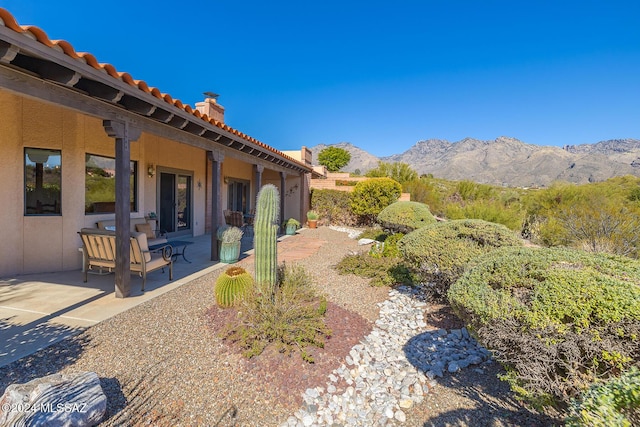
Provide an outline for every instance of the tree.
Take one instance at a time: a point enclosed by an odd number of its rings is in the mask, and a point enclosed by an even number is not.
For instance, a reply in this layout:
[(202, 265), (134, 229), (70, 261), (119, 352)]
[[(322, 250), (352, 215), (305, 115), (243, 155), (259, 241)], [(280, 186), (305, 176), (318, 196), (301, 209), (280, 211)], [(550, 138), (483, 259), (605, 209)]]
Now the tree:
[(321, 150), (318, 156), (318, 160), (319, 164), (326, 167), (328, 171), (332, 172), (336, 172), (348, 164), (351, 158), (351, 154), (347, 150), (337, 147), (332, 146)]
[(379, 161), (377, 167), (367, 172), (366, 177), (387, 177), (393, 179), (403, 185), (418, 178), (417, 172), (410, 167), (407, 163), (398, 162), (390, 163)]

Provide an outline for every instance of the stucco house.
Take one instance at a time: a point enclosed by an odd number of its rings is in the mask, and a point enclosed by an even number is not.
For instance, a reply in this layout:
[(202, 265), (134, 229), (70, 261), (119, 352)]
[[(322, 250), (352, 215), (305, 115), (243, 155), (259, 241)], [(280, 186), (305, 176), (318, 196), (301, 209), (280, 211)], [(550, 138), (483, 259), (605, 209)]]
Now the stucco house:
[[(305, 161), (295, 159), (225, 124), (224, 110), (212, 93), (194, 108), (118, 70), (112, 64), (101, 64), (92, 54), (76, 52), (68, 42), (50, 40), (44, 31), (34, 26), (20, 26), (8, 11), (0, 8), (0, 198), (0, 276), (79, 269), (81, 265), (79, 229), (96, 226), (97, 221), (115, 219), (118, 247), (128, 243), (129, 219), (156, 214), (160, 228), (168, 231), (170, 237), (212, 234), (211, 259), (216, 260), (215, 228), (224, 223), (222, 212), (226, 209), (252, 212), (258, 188), (267, 183), (274, 183), (282, 192), (281, 217), (303, 218), (308, 204), (310, 167)], [(121, 250), (122, 259), (116, 267), (116, 296), (127, 296), (129, 289), (128, 252)]]

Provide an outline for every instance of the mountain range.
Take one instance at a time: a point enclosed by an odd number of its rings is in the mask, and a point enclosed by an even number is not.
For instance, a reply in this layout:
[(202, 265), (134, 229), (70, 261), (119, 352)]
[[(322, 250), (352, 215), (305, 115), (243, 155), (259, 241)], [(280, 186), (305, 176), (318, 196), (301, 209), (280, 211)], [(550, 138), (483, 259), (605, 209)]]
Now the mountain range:
[[(455, 142), (437, 139), (421, 140), (403, 153), (384, 157), (377, 157), (358, 147), (346, 142), (330, 145), (348, 150), (351, 155), (351, 162), (342, 170), (346, 172), (358, 172), (363, 174), (376, 167), (379, 161), (407, 163), (420, 174), (431, 174), (436, 177), (452, 180), (469, 180), (481, 183), (519, 187), (532, 187), (547, 186), (556, 181), (578, 183), (599, 182), (615, 176), (630, 175), (640, 176), (640, 139), (620, 139), (603, 141), (592, 144), (568, 145), (563, 147), (543, 146), (526, 143), (512, 137), (500, 137), (494, 140), (486, 141), (468, 138)], [(310, 148), (315, 162), (318, 153), (329, 145), (320, 144)]]

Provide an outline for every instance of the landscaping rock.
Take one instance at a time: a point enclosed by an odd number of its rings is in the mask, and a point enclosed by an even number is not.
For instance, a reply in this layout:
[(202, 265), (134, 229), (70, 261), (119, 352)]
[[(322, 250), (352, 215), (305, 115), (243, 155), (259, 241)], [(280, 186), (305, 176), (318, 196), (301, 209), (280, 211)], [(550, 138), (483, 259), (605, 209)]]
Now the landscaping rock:
[[(425, 331), (424, 312), (426, 306), (421, 297), (419, 288), (401, 287), (390, 291), (388, 300), (380, 304), (380, 314), (371, 333), (350, 350), (343, 364), (329, 375), (326, 391), (318, 389), (317, 393), (306, 390), (304, 400), (317, 406), (317, 411), (306, 411), (303, 406), (300, 419), (313, 420), (312, 426), (326, 425), (326, 415), (331, 415), (333, 420), (346, 420), (346, 424), (355, 426), (392, 425), (405, 422), (406, 416), (404, 411), (423, 401), (435, 377), (442, 377), (445, 371), (457, 372), (468, 366), (480, 364), (490, 357), (490, 353), (480, 347), (465, 329)], [(350, 386), (345, 389), (340, 389), (331, 384), (341, 380)]]
[(0, 426), (21, 426), (80, 427), (97, 425), (103, 419), (106, 409), (107, 399), (103, 391), (97, 374), (93, 372), (82, 372), (75, 374), (55, 374), (33, 380), (24, 384), (13, 384), (7, 387), (1, 399)]
[(367, 238), (363, 238), (358, 240), (358, 244), (361, 246), (372, 244), (376, 242), (376, 240)]

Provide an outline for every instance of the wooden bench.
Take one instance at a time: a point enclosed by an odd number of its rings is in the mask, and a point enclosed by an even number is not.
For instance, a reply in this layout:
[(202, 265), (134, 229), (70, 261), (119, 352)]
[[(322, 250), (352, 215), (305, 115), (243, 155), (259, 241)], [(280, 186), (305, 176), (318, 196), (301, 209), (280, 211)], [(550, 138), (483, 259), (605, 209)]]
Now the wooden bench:
[[(93, 268), (106, 269), (110, 271), (115, 270), (116, 258), (116, 241), (115, 232), (111, 231), (91, 228), (84, 228), (79, 232), (83, 245), (84, 275), (84, 282), (88, 281), (88, 271)], [(169, 279), (173, 279), (172, 247), (167, 245), (153, 252), (149, 251), (146, 234), (141, 232), (131, 233), (130, 242), (130, 272), (139, 274), (142, 278), (142, 291), (144, 291), (147, 273), (164, 267), (169, 265)]]

